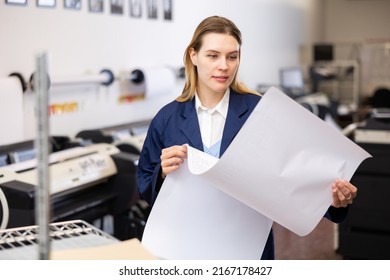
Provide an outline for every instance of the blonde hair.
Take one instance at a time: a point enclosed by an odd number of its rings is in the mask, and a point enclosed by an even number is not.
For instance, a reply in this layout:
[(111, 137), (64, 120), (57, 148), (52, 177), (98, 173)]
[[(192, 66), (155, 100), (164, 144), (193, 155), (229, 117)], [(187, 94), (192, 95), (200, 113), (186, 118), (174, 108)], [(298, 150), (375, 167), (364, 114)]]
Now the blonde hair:
[[(194, 33), (191, 41), (185, 51), (183, 61), (184, 59), (186, 81), (181, 95), (176, 100), (180, 102), (185, 102), (191, 100), (195, 94), (198, 77), (196, 67), (192, 62), (190, 56), (190, 51), (192, 50), (199, 51), (202, 45), (202, 39), (206, 34), (211, 33), (227, 34), (233, 36), (241, 47), (242, 43), (241, 35), (240, 31), (233, 22), (226, 18), (218, 16), (212, 16), (205, 19), (199, 24)], [(259, 93), (249, 88), (239, 80), (236, 74), (230, 86), (232, 89), (238, 93), (243, 94), (249, 93), (258, 95)]]

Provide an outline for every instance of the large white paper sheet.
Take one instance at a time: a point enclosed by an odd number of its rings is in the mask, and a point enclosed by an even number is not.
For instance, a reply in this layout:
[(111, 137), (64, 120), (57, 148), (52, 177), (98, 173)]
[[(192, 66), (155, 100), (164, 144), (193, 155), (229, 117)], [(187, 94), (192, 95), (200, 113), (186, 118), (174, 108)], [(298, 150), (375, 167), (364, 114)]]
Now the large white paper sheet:
[[(273, 222), (256, 211), (211, 185), (200, 176), (196, 176), (189, 171), (187, 162), (179, 170), (167, 176), (149, 217), (141, 243), (155, 255), (164, 259), (203, 259), (207, 260), (218, 259), (260, 259), (267, 238)], [(192, 157), (193, 161), (199, 161), (200, 157)], [(215, 159), (203, 153), (202, 159), (209, 157)]]
[(339, 132), (277, 89), (272, 87), (261, 100), (220, 160), (215, 159), (201, 152), (189, 147), (188, 159), (179, 170), (167, 176), (147, 222), (142, 243), (154, 254), (166, 259), (259, 259), (264, 246), (273, 220), (301, 236), (308, 234), (314, 229), (332, 203), (331, 184), (335, 179), (340, 178), (349, 180), (362, 161), (370, 155)]

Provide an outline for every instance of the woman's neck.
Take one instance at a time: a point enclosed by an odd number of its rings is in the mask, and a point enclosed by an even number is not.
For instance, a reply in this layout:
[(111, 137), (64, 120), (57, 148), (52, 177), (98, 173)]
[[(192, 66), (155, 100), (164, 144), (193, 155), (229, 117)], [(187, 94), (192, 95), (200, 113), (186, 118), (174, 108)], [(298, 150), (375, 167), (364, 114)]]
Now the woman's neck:
[(210, 92), (205, 94), (203, 93), (197, 92), (199, 99), (201, 102), (202, 106), (207, 107), (205, 108), (211, 109), (215, 107), (222, 99), (225, 93)]

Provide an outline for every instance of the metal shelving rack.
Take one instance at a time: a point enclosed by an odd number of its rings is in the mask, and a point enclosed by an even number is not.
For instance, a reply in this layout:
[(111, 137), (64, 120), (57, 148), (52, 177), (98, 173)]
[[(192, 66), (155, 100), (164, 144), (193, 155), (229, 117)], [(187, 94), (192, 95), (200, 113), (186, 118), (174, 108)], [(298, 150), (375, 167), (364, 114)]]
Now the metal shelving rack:
[[(74, 220), (49, 224), (49, 234), (52, 250), (59, 250), (79, 248), (86, 248), (116, 243), (120, 241), (108, 234), (98, 229), (86, 222), (81, 220)], [(23, 227), (1, 230), (0, 233), (0, 259), (11, 260), (20, 260), (24, 259), (29, 260), (38, 259), (39, 231), (39, 226), (26, 226), (28, 227)]]
[(37, 225), (0, 230), (0, 259), (14, 260), (33, 259), (38, 259), (42, 260), (50, 259), (50, 251), (65, 249), (85, 248), (111, 244), (120, 241), (102, 231), (81, 220), (53, 223), (49, 224), (49, 220), (50, 206), (49, 199), (50, 177), (48, 164), (49, 142), (48, 131), (49, 133), (48, 108), (48, 91), (47, 93), (48, 77), (47, 56), (46, 52), (41, 52), (36, 55), (36, 73), (37, 77), (34, 83), (36, 90), (37, 114), (37, 139), (36, 139), (38, 179), (36, 191), (36, 199), (35, 203), (36, 207), (35, 216), (36, 214)]

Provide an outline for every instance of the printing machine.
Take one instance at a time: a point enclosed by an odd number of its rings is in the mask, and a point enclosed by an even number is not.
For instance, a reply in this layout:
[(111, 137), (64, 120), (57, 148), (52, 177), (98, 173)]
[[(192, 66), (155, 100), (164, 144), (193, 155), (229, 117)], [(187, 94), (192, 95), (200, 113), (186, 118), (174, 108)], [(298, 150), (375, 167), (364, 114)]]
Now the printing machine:
[(390, 205), (388, 200), (390, 194), (390, 109), (376, 111), (364, 122), (358, 125), (354, 133), (354, 141), (373, 156), (365, 160), (359, 167), (350, 181), (358, 187), (358, 194), (353, 203), (350, 207), (348, 216), (344, 223), (339, 225), (338, 246), (337, 252), (348, 259), (390, 259)]
[[(113, 236), (121, 240), (128, 239), (125, 230), (128, 225), (122, 224), (127, 222), (123, 217), (127, 215), (131, 206), (138, 198), (138, 193), (136, 185), (136, 169), (138, 161), (138, 155), (122, 152), (112, 144), (101, 143), (84, 146), (77, 146), (51, 153), (49, 157), (49, 166), (51, 186), (49, 191), (51, 206), (51, 222), (75, 220), (79, 219), (90, 223), (107, 215), (112, 215), (114, 224), (113, 229)], [(18, 145), (12, 145), (5, 148), (0, 146), (0, 187), (4, 193), (8, 203), (9, 211), (9, 219), (7, 228), (35, 225), (35, 190), (37, 179), (37, 161), (32, 150)], [(31, 142), (23, 143), (31, 148)], [(0, 208), (0, 220), (3, 215), (1, 207)]]
[(76, 135), (76, 138), (81, 139), (85, 141), (89, 141), (93, 143), (110, 143), (114, 145), (124, 152), (135, 154), (139, 155), (143, 145), (147, 132), (150, 123), (150, 119), (142, 121), (119, 125), (101, 128), (100, 129), (84, 130), (80, 132)]
[[(119, 149), (122, 153), (139, 156), (150, 124), (150, 120), (141, 120), (143, 121), (134, 122), (113, 126), (106, 127), (98, 129), (86, 130), (80, 131), (76, 136), (76, 140), (85, 143), (108, 143), (113, 145)], [(128, 216), (126, 218), (123, 214), (120, 218), (122, 221), (117, 223), (122, 227), (118, 231), (122, 233), (121, 235), (125, 237), (130, 236), (135, 237), (141, 240), (142, 238), (144, 228), (151, 209), (146, 201), (142, 200), (137, 192), (138, 198), (132, 206)]]

